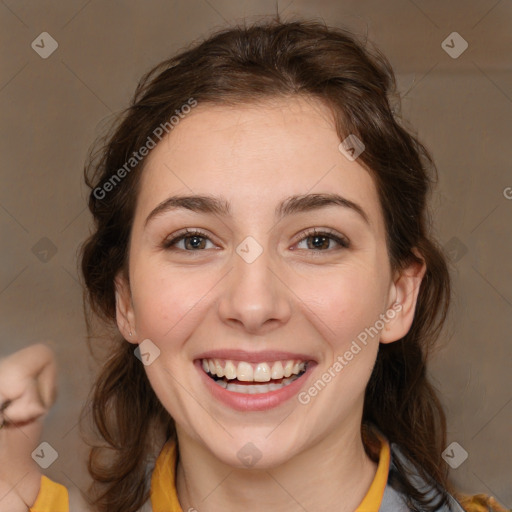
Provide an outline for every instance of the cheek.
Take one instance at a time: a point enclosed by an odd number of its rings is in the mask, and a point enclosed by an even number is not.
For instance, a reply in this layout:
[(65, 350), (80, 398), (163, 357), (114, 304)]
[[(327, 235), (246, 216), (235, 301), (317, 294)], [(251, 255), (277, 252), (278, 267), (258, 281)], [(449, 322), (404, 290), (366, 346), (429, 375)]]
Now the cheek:
[(198, 325), (201, 317), (201, 312), (205, 306), (207, 294), (214, 284), (213, 279), (202, 272), (194, 272), (189, 269), (184, 270), (174, 269), (157, 264), (153, 265), (147, 264), (138, 267), (134, 266), (137, 270), (133, 273), (132, 293), (137, 331), (140, 335), (150, 339), (158, 345), (166, 340), (186, 339), (193, 327)]
[(374, 272), (373, 267), (361, 265), (353, 265), (323, 274), (317, 273), (314, 278), (303, 280), (295, 288), (304, 305), (303, 312), (322, 334), (323, 338), (328, 341), (334, 353), (343, 353), (348, 345), (367, 328), (373, 326), (381, 313), (384, 295), (383, 278)]

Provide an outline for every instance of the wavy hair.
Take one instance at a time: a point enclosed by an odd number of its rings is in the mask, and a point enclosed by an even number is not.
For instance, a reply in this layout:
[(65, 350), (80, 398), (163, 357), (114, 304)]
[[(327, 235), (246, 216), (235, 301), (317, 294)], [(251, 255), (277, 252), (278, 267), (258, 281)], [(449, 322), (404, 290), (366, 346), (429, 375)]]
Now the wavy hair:
[[(119, 116), (110, 132), (89, 155), (84, 174), (90, 192), (88, 204), (94, 220), (94, 230), (81, 248), (81, 269), (85, 284), (84, 304), (90, 338), (96, 321), (108, 328), (109, 353), (91, 392), (89, 406), (99, 439), (91, 448), (88, 467), (93, 480), (90, 501), (99, 512), (136, 512), (149, 497), (146, 463), (158, 444), (151, 442), (153, 432), (161, 432), (164, 439), (175, 435), (173, 421), (153, 392), (142, 365), (133, 355), (133, 347), (117, 331), (114, 277), (121, 271), (127, 275), (128, 247), (144, 158), (105, 194), (98, 193), (144, 144), (159, 126), (192, 97), (200, 104), (246, 104), (270, 98), (302, 95), (322, 101), (332, 112), (340, 142), (353, 133), (366, 144), (358, 160), (370, 173), (375, 182), (384, 216), (389, 263), (394, 272), (419, 259), (411, 251), (416, 247), (426, 264), (426, 273), (421, 283), (413, 323), (407, 335), (392, 344), (381, 344), (365, 396), (362, 429), (366, 450), (374, 457), (375, 436), (372, 427), (376, 427), (392, 442), (397, 444), (423, 475), (429, 476), (446, 500), (447, 472), (441, 458), (446, 436), (445, 414), (426, 372), (427, 358), (443, 327), (450, 304), (450, 281), (446, 257), (432, 235), (428, 198), (438, 175), (430, 154), (401, 119), (399, 97), (392, 68), (380, 51), (346, 30), (312, 20), (273, 20), (223, 29), (185, 49), (154, 67), (141, 78), (129, 107)], [(414, 508), (434, 511), (439, 504), (414, 488), (404, 467), (398, 483), (413, 499)]]

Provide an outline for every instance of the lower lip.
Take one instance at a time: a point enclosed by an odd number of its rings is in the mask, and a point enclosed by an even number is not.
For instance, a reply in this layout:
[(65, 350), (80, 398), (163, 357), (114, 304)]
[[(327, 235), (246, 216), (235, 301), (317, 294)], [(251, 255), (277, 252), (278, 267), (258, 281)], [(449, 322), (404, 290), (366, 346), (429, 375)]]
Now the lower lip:
[(297, 379), (280, 389), (264, 393), (250, 394), (246, 394), (229, 391), (215, 383), (215, 381), (206, 374), (202, 368), (201, 361), (197, 360), (195, 365), (201, 375), (203, 380), (213, 397), (233, 409), (240, 411), (265, 411), (276, 407), (293, 397), (297, 395), (308, 379), (311, 372), (316, 364), (312, 362), (308, 363), (306, 371)]

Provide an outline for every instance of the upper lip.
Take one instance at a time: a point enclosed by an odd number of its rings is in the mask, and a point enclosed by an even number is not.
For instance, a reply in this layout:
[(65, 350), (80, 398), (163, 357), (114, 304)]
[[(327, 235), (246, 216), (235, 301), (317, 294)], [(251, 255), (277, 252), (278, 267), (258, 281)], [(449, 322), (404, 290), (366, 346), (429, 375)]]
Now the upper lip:
[(250, 352), (243, 350), (221, 349), (219, 350), (212, 350), (200, 354), (194, 359), (217, 359), (243, 361), (253, 363), (267, 362), (287, 360), (316, 361), (311, 355), (299, 353), (295, 353), (283, 351), (268, 351)]

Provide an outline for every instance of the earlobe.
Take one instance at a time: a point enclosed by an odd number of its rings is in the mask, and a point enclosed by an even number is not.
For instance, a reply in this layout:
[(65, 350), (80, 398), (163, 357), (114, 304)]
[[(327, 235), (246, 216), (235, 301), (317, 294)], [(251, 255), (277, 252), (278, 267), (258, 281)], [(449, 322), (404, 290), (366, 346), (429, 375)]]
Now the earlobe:
[(119, 330), (127, 342), (137, 344), (136, 337), (134, 315), (131, 297), (131, 293), (129, 285), (125, 276), (121, 273), (116, 276), (115, 281), (116, 316), (116, 320)]
[(418, 251), (414, 247), (413, 252), (417, 257), (421, 259), (421, 262), (414, 261), (405, 269), (401, 271), (398, 277), (392, 285), (394, 289), (394, 299), (393, 304), (388, 306), (385, 316), (389, 319), (381, 333), (380, 343), (390, 343), (398, 340), (404, 337), (410, 330), (414, 317), (421, 283), (426, 271), (426, 264)]

